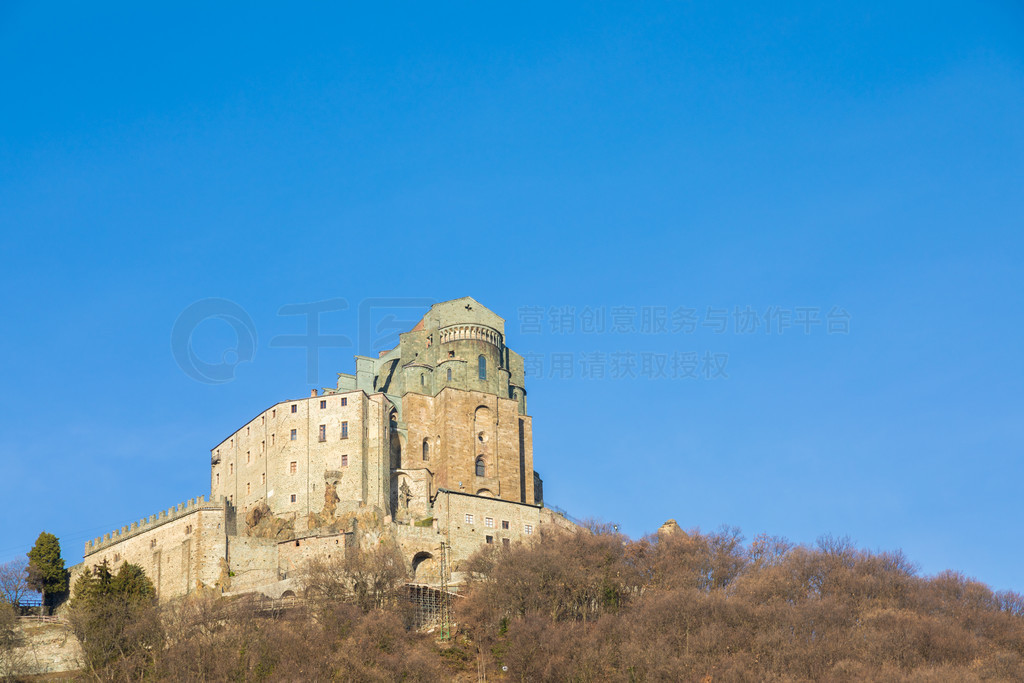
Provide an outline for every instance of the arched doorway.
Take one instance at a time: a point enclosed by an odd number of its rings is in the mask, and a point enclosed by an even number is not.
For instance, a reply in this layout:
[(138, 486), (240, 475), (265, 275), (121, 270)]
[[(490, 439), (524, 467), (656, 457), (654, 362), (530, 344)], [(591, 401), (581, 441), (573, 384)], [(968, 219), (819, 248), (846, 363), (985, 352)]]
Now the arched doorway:
[(412, 560), (412, 567), (413, 581), (417, 583), (436, 583), (440, 581), (436, 560), (430, 552), (422, 551), (415, 554)]

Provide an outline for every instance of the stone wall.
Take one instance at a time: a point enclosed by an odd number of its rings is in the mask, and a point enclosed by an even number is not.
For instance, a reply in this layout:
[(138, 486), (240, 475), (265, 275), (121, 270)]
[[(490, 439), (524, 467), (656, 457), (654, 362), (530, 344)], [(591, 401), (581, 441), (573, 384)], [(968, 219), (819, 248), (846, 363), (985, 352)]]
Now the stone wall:
[(316, 532), (292, 539), (281, 541), (240, 536), (227, 538), (227, 566), (231, 574), (226, 593), (260, 592), (276, 598), (285, 590), (293, 590), (297, 595), (301, 588), (303, 570), (311, 559), (319, 557), (329, 560), (344, 556), (346, 548), (354, 541), (352, 532), (332, 533)]
[(67, 674), (78, 672), (84, 673), (85, 661), (81, 645), (66, 622), (44, 623), (20, 618), (17, 629), (18, 644), (6, 659), (0, 661), (0, 680), (35, 680), (35, 676), (42, 680), (64, 680), (70, 678)]
[(231, 592), (255, 591), (262, 585), (272, 583), (281, 580), (278, 568), (278, 540), (255, 538), (244, 536), (232, 536), (227, 539), (226, 555), (227, 567), (230, 572), (228, 588)]
[[(302, 520), (323, 508), (325, 484), (333, 483), (341, 499), (367, 502), (364, 467), (375, 459), (377, 454), (368, 452), (365, 424), (369, 413), (382, 407), (361, 391), (328, 393), (276, 404), (263, 412), (211, 450), (211, 491), (214, 496), (225, 496), (242, 514), (265, 501), (273, 514)], [(304, 529), (300, 522), (297, 531)]]
[[(409, 394), (403, 397), (403, 429), (402, 470), (425, 469), (431, 472), (431, 495), (441, 488), (521, 502), (533, 502), (533, 462), (531, 417), (518, 414), (518, 402), (482, 392), (446, 389), (436, 396)], [(479, 475), (476, 464), (479, 457), (483, 463), (483, 476)], [(424, 459), (424, 441), (429, 445), (428, 457)]]
[(448, 539), (452, 548), (453, 569), (458, 570), (458, 563), (472, 555), (480, 547), (489, 544), (510, 544), (537, 538), (542, 521), (540, 508), (526, 504), (486, 498), (447, 491), (440, 491), (435, 502), (434, 510), (437, 532)]
[(167, 600), (190, 592), (201, 586), (216, 586), (220, 573), (220, 559), (225, 557), (227, 532), (227, 503), (223, 499), (207, 502), (201, 496), (159, 514), (86, 544), (83, 564), (89, 569), (106, 561), (112, 571), (117, 571), (125, 561), (141, 566), (154, 585), (160, 600)]

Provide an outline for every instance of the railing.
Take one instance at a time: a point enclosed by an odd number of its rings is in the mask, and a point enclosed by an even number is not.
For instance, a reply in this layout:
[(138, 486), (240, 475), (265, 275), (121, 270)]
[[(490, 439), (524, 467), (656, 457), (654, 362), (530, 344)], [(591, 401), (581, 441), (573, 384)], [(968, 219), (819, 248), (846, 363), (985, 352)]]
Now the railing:
[(26, 615), (22, 616), (18, 616), (19, 620), (40, 623), (59, 623), (63, 622), (63, 618), (51, 615)]
[(545, 503), (545, 507), (546, 507), (556, 513), (578, 526), (584, 526), (584, 523), (580, 520), (571, 515), (565, 510), (556, 505)]

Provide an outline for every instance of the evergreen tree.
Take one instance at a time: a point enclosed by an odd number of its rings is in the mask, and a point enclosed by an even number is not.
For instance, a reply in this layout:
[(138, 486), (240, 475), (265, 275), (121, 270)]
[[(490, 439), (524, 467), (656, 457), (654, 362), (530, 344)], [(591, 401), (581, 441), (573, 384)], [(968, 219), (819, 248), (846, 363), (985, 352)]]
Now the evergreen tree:
[(93, 605), (114, 599), (134, 604), (154, 601), (156, 593), (153, 584), (140, 566), (125, 561), (116, 574), (110, 571), (109, 564), (105, 560), (91, 571), (87, 570), (75, 581), (73, 606), (80, 606), (86, 603)]
[(163, 641), (154, 587), (142, 568), (130, 563), (123, 563), (116, 574), (110, 571), (109, 565), (105, 561), (91, 570), (87, 570), (76, 580), (69, 615), (72, 627), (81, 642), (89, 665), (96, 670), (118, 659), (139, 657), (151, 652)]
[(56, 536), (44, 531), (39, 536), (34, 546), (27, 555), (29, 559), (28, 572), (28, 585), (42, 594), (44, 606), (49, 596), (66, 593), (68, 589), (69, 574), (65, 567), (61, 553), (59, 541)]

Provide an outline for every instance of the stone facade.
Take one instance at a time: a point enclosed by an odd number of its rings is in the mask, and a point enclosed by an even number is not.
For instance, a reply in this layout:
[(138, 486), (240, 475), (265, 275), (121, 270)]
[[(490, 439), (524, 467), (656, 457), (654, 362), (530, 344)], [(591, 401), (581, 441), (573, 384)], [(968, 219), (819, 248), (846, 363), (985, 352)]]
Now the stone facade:
[(296, 590), (295, 576), (312, 555), (344, 554), (344, 548), (392, 537), (405, 554), (417, 582), (434, 583), (437, 577), (436, 559), (442, 542), (448, 543), (454, 567), (482, 545), (510, 543), (534, 538), (542, 524), (569, 524), (543, 507), (542, 482), (533, 468), (532, 421), (527, 414), (523, 359), (505, 345), (504, 320), (469, 297), (434, 305), (411, 331), (400, 335), (399, 345), (375, 358), (356, 356), (356, 374), (339, 373), (337, 386), (268, 407), (211, 449), (210, 502), (201, 497), (86, 544), (84, 565), (130, 561), (143, 567), (157, 586), (162, 600), (179, 596), (203, 586), (230, 592), (259, 590), (274, 596)]
[(230, 509), (225, 500), (206, 501), (200, 497), (124, 527), (113, 533), (86, 543), (84, 556), (87, 567), (105, 562), (115, 569), (125, 561), (141, 566), (153, 582), (159, 597), (173, 597), (187, 593), (199, 586), (215, 586), (219, 575), (219, 558), (225, 557)]

